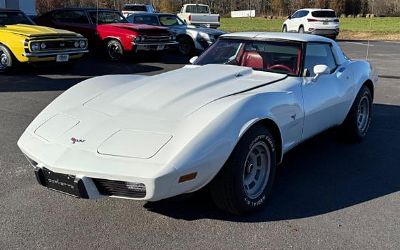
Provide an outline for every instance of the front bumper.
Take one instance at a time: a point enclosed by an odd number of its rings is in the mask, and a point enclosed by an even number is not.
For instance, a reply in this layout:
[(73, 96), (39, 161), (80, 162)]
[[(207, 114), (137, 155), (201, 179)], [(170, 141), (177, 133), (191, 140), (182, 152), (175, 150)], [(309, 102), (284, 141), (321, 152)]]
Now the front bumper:
[(170, 41), (172, 42), (160, 42), (142, 43), (135, 43), (137, 42), (132, 43), (134, 47), (134, 51), (136, 52), (141, 51), (162, 51), (178, 45), (178, 42), (174, 41)]
[(89, 52), (89, 50), (85, 49), (86, 50), (81, 50), (63, 51), (45, 52), (31, 52), (25, 53), (22, 55), (29, 58), (34, 57), (42, 58), (45, 57), (54, 57), (58, 55), (81, 55)]
[(85, 54), (89, 52), (90, 51), (86, 49), (84, 50), (63, 51), (45, 52), (31, 52), (23, 53), (22, 56), (21, 62), (33, 63), (38, 62), (56, 62), (57, 60), (57, 56), (62, 55), (66, 55), (70, 56), (68, 61), (78, 59), (82, 57)]
[[(18, 141), (18, 145), (36, 172), (39, 172), (48, 170), (57, 174), (72, 176), (81, 185), (80, 189), (86, 191), (73, 194), (73, 196), (92, 199), (104, 197), (113, 197), (137, 200), (155, 201), (175, 196), (179, 194), (187, 192), (193, 189), (193, 182), (178, 183), (179, 177), (183, 175), (173, 167), (167, 170), (165, 165), (144, 160), (132, 160), (124, 158), (111, 156), (102, 156), (95, 152), (80, 150), (70, 146), (45, 142), (37, 136), (30, 133), (24, 133), (20, 140)], [(136, 196), (115, 191), (120, 190), (121, 185), (132, 185), (132, 183), (141, 184), (145, 187), (145, 194)], [(43, 181), (39, 181), (40, 184), (56, 191), (61, 191), (43, 184)], [(110, 185), (116, 188), (114, 191)], [(85, 193), (88, 195), (80, 195)]]

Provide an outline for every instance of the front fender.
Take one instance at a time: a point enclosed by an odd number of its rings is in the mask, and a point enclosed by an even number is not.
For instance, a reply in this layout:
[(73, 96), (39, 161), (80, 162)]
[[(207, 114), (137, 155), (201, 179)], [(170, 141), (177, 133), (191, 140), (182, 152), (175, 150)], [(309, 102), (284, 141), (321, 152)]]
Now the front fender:
[[(244, 134), (249, 129), (257, 122), (261, 120), (268, 119), (274, 122), (280, 128), (287, 126), (290, 121), (290, 116), (286, 117), (285, 113), (291, 113), (290, 109), (296, 110), (296, 112), (301, 112), (301, 107), (296, 104), (286, 92), (275, 92), (271, 93), (266, 93), (238, 95), (218, 100), (207, 105), (191, 115), (186, 121), (181, 124), (178, 130), (180, 134), (174, 138), (175, 152), (180, 152), (172, 158), (171, 165), (182, 175), (194, 172), (198, 173), (197, 185), (193, 185), (193, 190), (199, 189), (211, 181), (214, 177), (221, 169)], [(279, 140), (284, 141), (286, 136), (282, 136)]]
[(25, 40), (28, 37), (21, 35), (12, 33), (4, 32), (0, 32), (0, 44), (2, 44), (7, 47), (19, 62), (24, 62), (28, 61), (28, 58), (22, 55), (26, 52), (25, 51), (24, 46)]

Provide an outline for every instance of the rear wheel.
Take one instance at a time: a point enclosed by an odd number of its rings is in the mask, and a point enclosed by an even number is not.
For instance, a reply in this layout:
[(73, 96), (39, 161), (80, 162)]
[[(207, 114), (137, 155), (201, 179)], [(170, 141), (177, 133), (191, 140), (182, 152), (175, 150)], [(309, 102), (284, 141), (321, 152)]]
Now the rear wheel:
[(184, 36), (180, 37), (177, 40), (179, 44), (178, 45), (178, 49), (181, 54), (186, 56), (194, 53), (195, 47), (192, 39), (188, 37)]
[(118, 40), (113, 39), (113, 40), (108, 41), (106, 45), (106, 53), (107, 59), (111, 60), (112, 61), (116, 61), (120, 60), (123, 56), (123, 48), (121, 44)]
[(256, 125), (245, 134), (236, 147), (225, 165), (210, 185), (210, 189), (212, 197), (216, 205), (221, 209), (228, 212), (236, 214), (244, 214), (254, 212), (264, 207), (268, 196), (271, 190), (275, 176), (276, 168), (276, 158), (275, 143), (274, 139), (267, 129), (260, 125)]
[(287, 32), (287, 27), (288, 26), (284, 25), (282, 31), (283, 32)]
[(10, 69), (13, 65), (13, 56), (9, 49), (3, 45), (0, 45), (0, 72), (4, 72)]
[(304, 27), (302, 26), (300, 26), (298, 32), (299, 33), (304, 33)]
[(356, 142), (360, 141), (366, 136), (372, 120), (373, 101), (371, 92), (369, 88), (364, 85), (359, 92), (344, 122), (341, 126), (341, 130), (343, 131), (343, 136), (347, 141)]

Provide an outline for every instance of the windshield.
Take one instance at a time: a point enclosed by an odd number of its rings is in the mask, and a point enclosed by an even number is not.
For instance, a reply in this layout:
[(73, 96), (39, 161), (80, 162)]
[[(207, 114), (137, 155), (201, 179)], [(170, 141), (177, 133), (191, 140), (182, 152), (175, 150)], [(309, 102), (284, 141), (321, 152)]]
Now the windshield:
[(23, 24), (34, 25), (33, 21), (27, 17), (24, 13), (17, 11), (14, 12), (8, 11), (4, 12), (0, 12), (0, 25), (6, 25)]
[(185, 25), (185, 23), (178, 17), (174, 15), (164, 15), (166, 16), (161, 16), (159, 17), (161, 25), (164, 26), (172, 26), (181, 25)]
[(219, 40), (198, 58), (195, 64), (197, 65), (216, 64), (226, 64), (250, 67), (255, 70), (294, 75), (299, 75), (302, 50), (302, 44), (293, 42), (263, 41), (251, 41), (241, 40), (224, 39)]
[(160, 25), (158, 20), (157, 16), (153, 15), (142, 15), (138, 16), (132, 16), (128, 17), (128, 21), (134, 18), (134, 19), (133, 23), (140, 24), (144, 24), (158, 26)]
[(335, 12), (333, 11), (313, 11), (312, 14), (313, 17), (322, 18), (335, 18), (336, 16)]
[(113, 11), (92, 11), (90, 12), (89, 13), (90, 17), (93, 23), (98, 24), (103, 24), (122, 23), (128, 23), (128, 22), (119, 12)]
[(186, 12), (189, 13), (198, 13), (205, 14), (209, 13), (209, 7), (204, 5), (188, 5), (186, 8)]

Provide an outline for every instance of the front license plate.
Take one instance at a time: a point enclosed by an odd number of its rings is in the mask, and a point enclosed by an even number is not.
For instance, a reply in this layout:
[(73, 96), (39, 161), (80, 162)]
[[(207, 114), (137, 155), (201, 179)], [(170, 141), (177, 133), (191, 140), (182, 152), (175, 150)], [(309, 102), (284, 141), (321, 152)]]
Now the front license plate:
[(69, 55), (57, 55), (56, 60), (58, 62), (68, 62), (69, 60)]
[(323, 22), (323, 25), (328, 25), (330, 23), (328, 22)]
[(157, 48), (158, 51), (163, 50), (164, 50), (165, 46), (166, 45), (158, 45)]
[(43, 179), (43, 185), (47, 187), (48, 188), (58, 191), (71, 195), (78, 197), (79, 195), (75, 181), (76, 177), (72, 175), (61, 174), (59, 173), (53, 172), (47, 169), (42, 169)]

